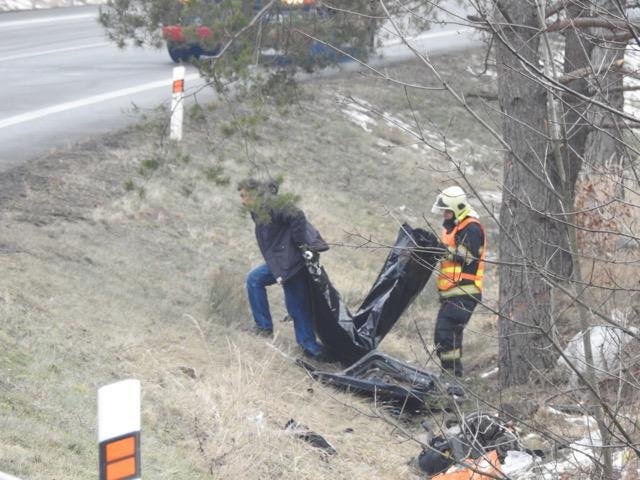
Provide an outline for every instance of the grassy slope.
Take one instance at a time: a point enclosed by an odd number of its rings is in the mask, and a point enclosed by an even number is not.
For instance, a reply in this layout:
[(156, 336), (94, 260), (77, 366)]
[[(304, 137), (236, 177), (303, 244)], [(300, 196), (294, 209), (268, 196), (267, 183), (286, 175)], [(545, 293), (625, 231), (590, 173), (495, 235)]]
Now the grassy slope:
[[(206, 116), (207, 129), (188, 124), (180, 155), (171, 155), (154, 171), (141, 175), (138, 168), (156, 152), (153, 122), (49, 157), (3, 177), (0, 194), (0, 400), (0, 470), (34, 480), (74, 480), (94, 477), (97, 463), (95, 421), (96, 387), (121, 378), (136, 377), (143, 382), (143, 469), (146, 478), (411, 478), (407, 462), (419, 448), (379, 415), (371, 403), (314, 383), (299, 369), (263, 341), (241, 332), (240, 327), (251, 323), (243, 286), (245, 272), (260, 261), (249, 220), (239, 215), (235, 188), (214, 186), (203, 173), (222, 156), (233, 181), (247, 173), (247, 153), (238, 135), (223, 135), (220, 125), (231, 113), (223, 103)], [(422, 227), (437, 188), (450, 176), (450, 166), (434, 150), (402, 145), (413, 142), (409, 136), (379, 120), (368, 123), (369, 133), (349, 119), (337, 94), (357, 96), (411, 124), (404, 90), (357, 74), (305, 84), (300, 103), (283, 116), (268, 110), (269, 120), (256, 127), (259, 138), (249, 149), (249, 158), (286, 175), (285, 188), (302, 194), (302, 207), (331, 243), (357, 244), (356, 231), (386, 244), (393, 241), (399, 222), (405, 218)], [(449, 128), (450, 147), (456, 159), (469, 160), (481, 189), (494, 190), (500, 158), (487, 144), (487, 136), (443, 93), (413, 93), (410, 98), (426, 132)], [(385, 255), (385, 250), (335, 246), (323, 259), (337, 287), (354, 305), (365, 294)], [(382, 349), (402, 358), (423, 362), (427, 357), (416, 334), (414, 320), (430, 342), (436, 306), (432, 283), (382, 345)], [(477, 312), (465, 345), (471, 375), (488, 366), (495, 351), (492, 316)], [(282, 425), (292, 417), (326, 436), (340, 453), (327, 461), (313, 449), (282, 432)], [(271, 289), (277, 333), (275, 345), (286, 354), (297, 355), (291, 325), (278, 322), (284, 313), (279, 289)], [(470, 88), (474, 82), (454, 56), (438, 60), (452, 81)], [(406, 79), (433, 83), (424, 70), (410, 64), (393, 68)], [(216, 146), (213, 155), (203, 147), (208, 141)], [(495, 301), (495, 289), (489, 288), (488, 302)], [(123, 188), (133, 178), (134, 191)]]

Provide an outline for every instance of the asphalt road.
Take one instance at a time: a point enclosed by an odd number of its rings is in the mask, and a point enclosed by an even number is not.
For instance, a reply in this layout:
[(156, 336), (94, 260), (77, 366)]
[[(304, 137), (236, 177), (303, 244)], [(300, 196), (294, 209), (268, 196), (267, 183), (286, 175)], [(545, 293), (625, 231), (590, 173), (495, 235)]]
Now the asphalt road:
[[(97, 6), (62, 9), (4, 13), (0, 16), (0, 171), (28, 161), (53, 149), (64, 147), (125, 126), (137, 118), (131, 107), (148, 110), (170, 100), (170, 89), (173, 64), (165, 50), (130, 48), (122, 50), (109, 43), (97, 21)], [(435, 54), (464, 49), (478, 44), (469, 31), (453, 26), (438, 26), (413, 41), (420, 50)], [(397, 43), (384, 49), (382, 62), (391, 62), (411, 58), (408, 50)], [(203, 83), (190, 65), (187, 69), (186, 90), (197, 89)]]

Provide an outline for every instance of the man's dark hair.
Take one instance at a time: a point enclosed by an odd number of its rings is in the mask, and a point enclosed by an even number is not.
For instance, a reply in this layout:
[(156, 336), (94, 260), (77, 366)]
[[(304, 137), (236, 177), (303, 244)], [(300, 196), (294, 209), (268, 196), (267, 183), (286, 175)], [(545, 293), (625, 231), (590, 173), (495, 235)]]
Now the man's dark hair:
[(279, 183), (275, 180), (261, 181), (254, 178), (247, 178), (238, 182), (237, 189), (239, 191), (243, 190), (252, 191), (260, 193), (266, 193), (277, 194), (279, 189)]

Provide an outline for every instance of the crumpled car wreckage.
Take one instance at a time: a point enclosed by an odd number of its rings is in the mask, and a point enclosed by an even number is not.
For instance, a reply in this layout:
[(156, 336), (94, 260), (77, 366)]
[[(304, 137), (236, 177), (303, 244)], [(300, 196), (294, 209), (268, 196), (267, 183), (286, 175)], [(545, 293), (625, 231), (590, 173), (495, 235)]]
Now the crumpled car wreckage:
[[(481, 411), (476, 411), (468, 414), (461, 418), (457, 425), (451, 427), (445, 432), (429, 432), (431, 437), (427, 445), (419, 456), (417, 460), (420, 469), (431, 476), (446, 471), (451, 467), (457, 464), (456, 470), (468, 470), (464, 467), (470, 460), (487, 459), (489, 454), (494, 454), (495, 460), (491, 462), (491, 468), (499, 470), (501, 464), (506, 458), (509, 451), (519, 451), (523, 450), (517, 431), (510, 423), (502, 420), (498, 417)], [(450, 478), (463, 478), (453, 476)], [(443, 476), (443, 480), (449, 477)]]

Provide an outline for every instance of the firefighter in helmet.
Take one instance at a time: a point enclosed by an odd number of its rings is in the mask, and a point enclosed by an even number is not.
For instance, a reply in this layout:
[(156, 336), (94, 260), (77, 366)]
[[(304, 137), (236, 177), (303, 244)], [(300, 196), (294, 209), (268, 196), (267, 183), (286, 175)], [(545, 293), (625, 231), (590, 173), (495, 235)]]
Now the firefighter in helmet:
[(457, 377), (461, 377), (463, 373), (462, 360), (462, 348), (463, 332), (477, 303), (481, 301), (486, 236), (477, 214), (471, 207), (463, 189), (457, 185), (444, 189), (438, 196), (432, 208), (432, 213), (442, 213), (443, 223), (442, 242), (446, 249), (440, 264), (437, 285), (441, 304), (437, 317), (434, 336), (436, 351), (443, 369)]

